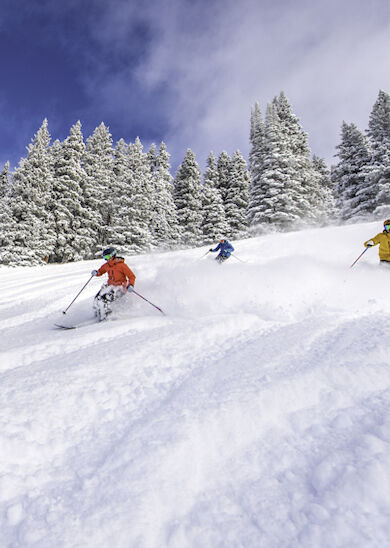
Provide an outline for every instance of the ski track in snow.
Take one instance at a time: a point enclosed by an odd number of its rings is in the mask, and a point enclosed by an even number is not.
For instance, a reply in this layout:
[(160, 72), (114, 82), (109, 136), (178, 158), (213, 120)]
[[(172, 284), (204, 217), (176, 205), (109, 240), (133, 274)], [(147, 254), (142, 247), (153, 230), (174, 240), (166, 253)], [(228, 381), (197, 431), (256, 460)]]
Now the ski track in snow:
[(0, 268), (0, 279), (3, 289), (0, 326), (2, 333), (0, 431), (0, 546), (9, 547), (238, 547), (388, 547), (390, 536), (390, 376), (388, 359), (390, 272), (377, 266), (377, 249), (370, 250), (352, 270), (349, 266), (360, 252), (362, 242), (379, 231), (378, 222), (352, 226), (318, 229), (235, 242), (236, 252), (247, 264), (231, 261), (219, 267), (209, 256), (199, 261), (204, 249), (126, 258), (137, 275), (136, 290), (163, 308), (166, 317), (132, 294), (123, 298), (108, 321), (65, 332), (54, 328), (54, 322), (76, 323), (91, 317), (91, 302), (101, 283), (94, 278), (65, 316), (61, 314), (100, 261), (29, 268)]

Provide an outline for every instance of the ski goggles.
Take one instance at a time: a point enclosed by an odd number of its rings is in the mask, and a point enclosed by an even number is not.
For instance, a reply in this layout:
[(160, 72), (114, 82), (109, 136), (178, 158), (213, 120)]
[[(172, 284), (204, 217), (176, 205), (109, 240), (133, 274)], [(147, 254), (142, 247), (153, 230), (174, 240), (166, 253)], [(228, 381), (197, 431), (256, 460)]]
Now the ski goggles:
[(107, 261), (109, 261), (111, 259), (112, 255), (108, 254), (106, 255), (104, 255), (104, 259)]
[(385, 223), (384, 228), (386, 231), (390, 231), (390, 224), (386, 224)]

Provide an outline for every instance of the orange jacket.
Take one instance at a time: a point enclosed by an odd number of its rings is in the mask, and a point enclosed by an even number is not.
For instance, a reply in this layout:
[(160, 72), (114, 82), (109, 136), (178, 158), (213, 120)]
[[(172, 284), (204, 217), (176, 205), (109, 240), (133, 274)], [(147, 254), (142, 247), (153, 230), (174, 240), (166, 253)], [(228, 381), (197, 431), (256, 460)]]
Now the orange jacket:
[(134, 286), (136, 277), (129, 267), (124, 263), (124, 258), (120, 257), (116, 257), (111, 259), (101, 266), (97, 272), (97, 276), (101, 276), (106, 273), (108, 273), (108, 285), (118, 286), (122, 286), (126, 290), (128, 283)]

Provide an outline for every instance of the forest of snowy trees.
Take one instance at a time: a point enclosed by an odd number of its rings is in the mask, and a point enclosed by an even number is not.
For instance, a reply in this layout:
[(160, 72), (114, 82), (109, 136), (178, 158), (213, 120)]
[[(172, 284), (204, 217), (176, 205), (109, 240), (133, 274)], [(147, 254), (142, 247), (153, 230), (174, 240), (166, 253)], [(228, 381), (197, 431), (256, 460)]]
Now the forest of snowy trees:
[(203, 176), (192, 150), (188, 149), (174, 177), (171, 173), (170, 155), (164, 142), (145, 151), (139, 137), (131, 144), (121, 139), (114, 145), (109, 129), (102, 123), (85, 141), (79, 120), (70, 130), (69, 136), (63, 141), (56, 140), (52, 143), (46, 119), (28, 147), (26, 156), (11, 173), (8, 161), (0, 174), (0, 265), (28, 265), (83, 260), (99, 256), (103, 247), (114, 246), (123, 254), (209, 244), (222, 236), (233, 239), (253, 236), (272, 230), (290, 230), (305, 226), (335, 222), (354, 222), (390, 215), (390, 94), (380, 91), (370, 116), (368, 129), (364, 135), (354, 124), (342, 123), (340, 144), (336, 147), (338, 163), (328, 168), (324, 160), (311, 153), (307, 137), (283, 92), (267, 106), (264, 117), (257, 102), (252, 109), (250, 124), (250, 151), (248, 164), (239, 150), (230, 155), (224, 150), (217, 156), (210, 152)]

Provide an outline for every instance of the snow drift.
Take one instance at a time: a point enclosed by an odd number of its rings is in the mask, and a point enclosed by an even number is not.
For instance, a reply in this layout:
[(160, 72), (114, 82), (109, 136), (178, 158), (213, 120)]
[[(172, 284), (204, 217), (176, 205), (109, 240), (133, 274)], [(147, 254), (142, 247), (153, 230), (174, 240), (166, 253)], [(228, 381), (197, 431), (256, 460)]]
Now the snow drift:
[[(362, 250), (362, 242), (382, 229), (376, 222), (350, 226), (312, 230), (234, 242), (237, 257), (220, 266), (209, 255), (200, 261), (204, 248), (173, 253), (126, 257), (137, 277), (136, 290), (164, 309), (166, 317), (132, 294), (121, 301), (109, 321), (70, 331), (55, 330), (53, 323), (64, 319), (61, 313), (101, 261), (28, 268), (0, 268), (1, 299), (0, 514), (1, 546), (19, 547), (203, 547), (385, 546), (390, 540), (390, 416), (389, 323), (390, 272), (378, 266), (377, 248), (368, 251), (352, 270), (349, 266)], [(93, 297), (101, 283), (94, 279), (66, 315), (67, 322), (90, 317)]]

